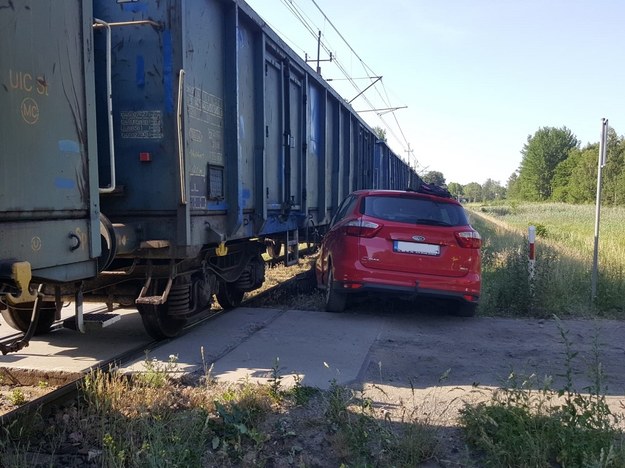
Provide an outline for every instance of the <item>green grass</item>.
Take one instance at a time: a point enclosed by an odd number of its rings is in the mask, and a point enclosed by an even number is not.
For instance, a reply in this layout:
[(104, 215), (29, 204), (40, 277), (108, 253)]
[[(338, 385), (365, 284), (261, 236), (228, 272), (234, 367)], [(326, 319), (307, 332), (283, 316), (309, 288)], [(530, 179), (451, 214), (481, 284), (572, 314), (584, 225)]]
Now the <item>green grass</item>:
[[(591, 277), (594, 237), (594, 207), (551, 203), (544, 204), (476, 205), (469, 206), (472, 224), (483, 236), (483, 287), (481, 313), (487, 315), (516, 315), (549, 316), (554, 313), (564, 316), (594, 316), (620, 318), (625, 317), (625, 237), (622, 233), (625, 226), (625, 209), (621, 207), (605, 208), (602, 212), (597, 300), (591, 303)], [(537, 226), (535, 280), (530, 284), (527, 271), (527, 229), (529, 225)]]
[[(578, 251), (581, 256), (586, 257), (592, 254), (594, 245), (595, 205), (576, 205), (561, 203), (541, 203), (523, 204), (511, 203), (492, 205), (472, 205), (471, 209), (494, 217), (521, 232), (526, 233), (528, 225), (534, 225), (542, 227), (542, 238), (555, 241), (574, 250)], [(600, 229), (600, 260), (609, 266), (615, 264), (625, 267), (625, 237), (623, 233), (625, 229), (625, 207), (602, 207)]]

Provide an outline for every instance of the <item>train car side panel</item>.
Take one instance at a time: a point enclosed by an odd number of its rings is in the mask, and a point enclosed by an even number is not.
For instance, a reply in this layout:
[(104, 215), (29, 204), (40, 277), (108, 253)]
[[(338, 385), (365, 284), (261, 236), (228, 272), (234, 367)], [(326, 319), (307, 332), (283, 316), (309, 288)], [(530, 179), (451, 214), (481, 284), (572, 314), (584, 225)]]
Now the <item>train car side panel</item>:
[(94, 119), (91, 114), (94, 104), (91, 49), (91, 8), (89, 2), (71, 1), (54, 2), (50, 1), (31, 2), (15, 0), (0, 10), (0, 42), (3, 46), (0, 55), (0, 239), (0, 263), (18, 260), (31, 263), (34, 278), (56, 282), (72, 281), (95, 276), (100, 253), (98, 207), (98, 178), (94, 162), (96, 158)]

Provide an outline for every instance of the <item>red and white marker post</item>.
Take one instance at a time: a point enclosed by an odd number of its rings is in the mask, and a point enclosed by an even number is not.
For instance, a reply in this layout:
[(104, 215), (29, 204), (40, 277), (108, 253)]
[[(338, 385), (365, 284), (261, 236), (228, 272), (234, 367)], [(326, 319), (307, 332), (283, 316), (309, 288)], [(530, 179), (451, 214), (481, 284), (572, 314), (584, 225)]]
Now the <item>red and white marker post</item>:
[(535, 269), (535, 249), (536, 227), (534, 226), (529, 226), (528, 233), (529, 250), (528, 261), (528, 269), (530, 284), (531, 289), (533, 284)]

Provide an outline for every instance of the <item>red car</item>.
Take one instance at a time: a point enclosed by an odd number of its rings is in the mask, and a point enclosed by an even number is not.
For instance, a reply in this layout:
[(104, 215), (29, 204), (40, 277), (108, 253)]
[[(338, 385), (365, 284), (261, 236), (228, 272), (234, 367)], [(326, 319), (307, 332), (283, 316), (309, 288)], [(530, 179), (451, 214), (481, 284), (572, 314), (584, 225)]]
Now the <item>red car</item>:
[(318, 287), (326, 290), (326, 311), (343, 312), (349, 298), (354, 294), (373, 293), (386, 293), (447, 299), (452, 313), (463, 316), (474, 316), (479, 299), (481, 283), (480, 236), (469, 224), (463, 207), (453, 198), (410, 191), (378, 190), (360, 190), (352, 193), (340, 204), (322, 243), (315, 270)]

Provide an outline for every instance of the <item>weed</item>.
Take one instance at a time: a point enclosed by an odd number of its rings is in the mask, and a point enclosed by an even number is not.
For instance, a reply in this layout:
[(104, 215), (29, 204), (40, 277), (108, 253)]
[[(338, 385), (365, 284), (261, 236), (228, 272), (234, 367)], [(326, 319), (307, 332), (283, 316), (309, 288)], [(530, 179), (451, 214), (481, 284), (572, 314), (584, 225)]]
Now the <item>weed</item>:
[(26, 395), (24, 393), (21, 389), (17, 388), (14, 388), (10, 393), (8, 397), (9, 401), (14, 405), (16, 406), (20, 406), (26, 403), (27, 401)]
[[(0, 465), (23, 467), (30, 466), (66, 466), (69, 461), (77, 466), (93, 464), (110, 467), (179, 466), (261, 466), (273, 463), (303, 466), (319, 464), (316, 453), (320, 439), (334, 443), (320, 458), (335, 467), (343, 461), (350, 466), (413, 466), (430, 457), (437, 445), (428, 417), (407, 408), (399, 421), (392, 421), (388, 413), (378, 413), (372, 399), (333, 382), (329, 391), (325, 392), (302, 385), (301, 377), (296, 374), (294, 386), (287, 389), (278, 384), (258, 385), (246, 381), (236, 385), (201, 382), (197, 387), (184, 387), (176, 381), (165, 379), (161, 386), (153, 386), (155, 379), (146, 380), (142, 374), (124, 375), (113, 369), (108, 372), (92, 371), (81, 386), (81, 400), (43, 419), (39, 416), (2, 429), (0, 433)], [(281, 382), (279, 361), (275, 362), (274, 382)], [(299, 421), (291, 419), (290, 409), (306, 416)], [(160, 365), (150, 369), (153, 374), (161, 375)], [(320, 428), (326, 428), (330, 435), (318, 434)], [(65, 451), (68, 446), (72, 448), (71, 459)], [(306, 406), (294, 410), (293, 403)], [(96, 459), (86, 460), (91, 452)]]
[(533, 223), (533, 222), (528, 225), (530, 226), (534, 225), (535, 229), (535, 233), (537, 237), (542, 238), (547, 238), (548, 236), (548, 230), (546, 226), (540, 223)]
[(292, 397), (296, 405), (300, 406), (305, 405), (313, 398), (319, 394), (320, 390), (314, 387), (306, 386), (302, 384), (302, 379), (300, 375), (294, 372), (294, 383), (293, 387), (283, 393), (285, 396)]
[[(339, 386), (332, 380), (329, 391), (326, 393), (327, 403), (326, 417), (331, 431), (335, 436), (336, 445), (342, 450), (344, 460), (349, 460), (356, 466), (416, 466), (429, 459), (434, 458), (438, 451), (439, 445), (438, 433), (433, 427), (433, 413), (415, 404), (413, 388), (413, 404), (410, 409), (401, 403), (402, 415), (400, 421), (392, 421), (387, 412), (382, 418), (377, 414), (372, 399), (365, 396), (357, 396), (353, 390)], [(384, 392), (381, 388), (375, 387), (379, 391)]]
[(588, 392), (583, 394), (574, 390), (571, 364), (577, 355), (572, 348), (572, 344), (568, 336), (568, 332), (558, 319), (558, 326), (562, 342), (565, 347), (565, 374), (566, 382), (564, 386), (558, 393), (565, 401), (557, 409), (556, 414), (562, 429), (559, 439), (560, 446), (559, 459), (571, 466), (577, 465), (581, 466), (591, 459), (595, 460), (603, 457), (602, 453), (607, 449), (609, 453), (614, 453), (613, 443), (617, 436), (615, 425), (617, 421), (606, 402), (603, 385), (604, 377), (602, 368), (599, 358), (599, 347), (597, 335), (593, 342), (593, 365), (591, 369), (593, 383), (584, 389)]
[(108, 373), (98, 370), (93, 370), (83, 378), (81, 386), (82, 397), (90, 409), (97, 415), (106, 414), (112, 411), (116, 411), (123, 407), (124, 401), (123, 399), (130, 394), (131, 385), (128, 379), (111, 368)]
[(3, 425), (0, 429), (0, 466), (7, 466), (18, 468), (26, 468), (32, 466), (33, 459), (26, 454), (35, 453), (26, 433), (26, 428), (22, 425), (23, 421), (14, 421), (8, 427)]
[(282, 382), (283, 380), (282, 371), (283, 369), (280, 365), (279, 357), (277, 356), (271, 369), (271, 375), (268, 381), (268, 386), (269, 394), (275, 402), (279, 403), (285, 398), (292, 398), (296, 405), (303, 405), (309, 402), (311, 398), (318, 394), (320, 390), (303, 385), (301, 376), (295, 372), (293, 375), (294, 383), (291, 388), (283, 388)]
[(201, 346), (200, 351), (203, 369), (203, 375), (201, 379), (205, 385), (209, 386), (215, 382), (212, 374), (214, 363), (208, 364), (206, 360), (203, 346)]
[(178, 355), (170, 355), (167, 362), (162, 362), (154, 358), (150, 360), (147, 351), (145, 351), (146, 357), (143, 365), (145, 370), (137, 375), (136, 381), (142, 383), (147, 386), (155, 388), (163, 388), (168, 382), (171, 374), (177, 372), (178, 368)]
[(557, 259), (548, 251), (542, 251), (540, 261), (535, 264), (533, 277), (529, 277), (528, 260), (529, 249), (526, 242), (522, 240), (515, 246), (502, 248), (498, 251), (494, 251), (491, 243), (487, 240), (485, 244), (483, 260), (483, 303), (482, 308), (517, 316), (549, 316), (548, 309), (544, 307), (553, 291), (554, 286), (550, 277), (553, 273), (553, 266)]
[(326, 395), (328, 407), (326, 411), (326, 417), (330, 423), (332, 431), (336, 431), (346, 422), (348, 413), (347, 408), (353, 399), (354, 396), (352, 391), (338, 385), (335, 378), (330, 383), (330, 387)]
[(273, 365), (271, 369), (271, 376), (269, 379), (269, 385), (270, 393), (272, 397), (279, 401), (281, 397), (281, 392), (282, 378), (279, 357), (276, 357)]

